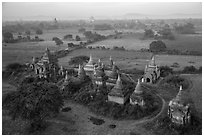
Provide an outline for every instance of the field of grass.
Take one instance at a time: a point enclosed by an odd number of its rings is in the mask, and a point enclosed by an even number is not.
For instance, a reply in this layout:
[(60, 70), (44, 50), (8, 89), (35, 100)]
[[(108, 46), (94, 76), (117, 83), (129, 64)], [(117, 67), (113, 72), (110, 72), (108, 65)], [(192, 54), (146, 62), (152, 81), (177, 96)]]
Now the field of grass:
[(194, 34), (178, 35), (179, 34), (175, 35), (175, 38), (177, 39), (173, 40), (164, 40), (165, 43), (168, 49), (186, 50), (193, 51), (197, 51), (202, 52), (202, 34)]
[(134, 34), (130, 34), (123, 36), (121, 37), (123, 38), (115, 39), (109, 39), (94, 43), (95, 44), (88, 45), (94, 47), (101, 46), (105, 46), (107, 48), (112, 48), (114, 46), (122, 47), (122, 46), (126, 48), (128, 50), (139, 50), (143, 48), (149, 48), (149, 44), (153, 41), (149, 39), (147, 40), (141, 40), (142, 34), (138, 33)]
[[(153, 40), (154, 39), (150, 39), (142, 40), (143, 33), (138, 33), (138, 32), (134, 34), (129, 34), (129, 35), (124, 37), (124, 36), (120, 39), (110, 39), (98, 42), (91, 45), (89, 46), (95, 47), (100, 46), (104, 46), (108, 48), (112, 48), (114, 46), (119, 46), (119, 47), (123, 46), (128, 50), (139, 50), (143, 48), (147, 48), (148, 49), (150, 44)], [(185, 35), (177, 34), (175, 35), (176, 39), (174, 40), (163, 40), (165, 43), (168, 49), (175, 49), (183, 51), (183, 50), (196, 51), (202, 52), (202, 34), (193, 34)]]
[(184, 69), (182, 68), (186, 66), (190, 66), (192, 65), (196, 67), (196, 68), (200, 68), (198, 67), (202, 66), (202, 56), (194, 56), (178, 55), (156, 55), (155, 57), (157, 64), (161, 66), (166, 66), (164, 65), (170, 66), (174, 64), (172, 63), (178, 63), (179, 65), (179, 67), (177, 68), (173, 68), (175, 71), (180, 70)]

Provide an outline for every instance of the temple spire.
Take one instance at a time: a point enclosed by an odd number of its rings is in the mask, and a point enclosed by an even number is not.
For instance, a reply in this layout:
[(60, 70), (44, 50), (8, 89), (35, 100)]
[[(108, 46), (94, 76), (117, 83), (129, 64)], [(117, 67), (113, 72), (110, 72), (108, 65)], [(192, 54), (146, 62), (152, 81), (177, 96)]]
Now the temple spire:
[(118, 75), (118, 79), (117, 77), (116, 85), (113, 87), (117, 89), (122, 89), (123, 85), (122, 84), (121, 78), (119, 73)]
[(182, 85), (180, 85), (178, 94), (177, 94), (176, 98), (179, 100), (180, 100), (183, 89), (182, 90)]
[(110, 60), (112, 60), (112, 57), (110, 55)]
[(153, 55), (151, 60), (150, 63), (151, 66), (155, 66), (155, 56)]
[(68, 79), (68, 72), (66, 71), (65, 81), (69, 80)]
[(145, 66), (145, 72), (146, 72), (148, 67), (147, 66), (146, 64)]
[(140, 79), (138, 79), (138, 82), (136, 86), (134, 91), (136, 94), (140, 94), (143, 93), (142, 89), (141, 88)]

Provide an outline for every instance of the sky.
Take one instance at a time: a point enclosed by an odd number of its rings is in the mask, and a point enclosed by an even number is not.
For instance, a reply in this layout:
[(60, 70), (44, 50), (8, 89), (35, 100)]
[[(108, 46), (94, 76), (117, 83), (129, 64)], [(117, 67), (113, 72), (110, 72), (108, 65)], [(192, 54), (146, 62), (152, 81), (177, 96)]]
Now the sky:
[(167, 18), (167, 17), (171, 18), (181, 16), (197, 16), (202, 17), (202, 2), (172, 2), (174, 3), (167, 2), (163, 3), (159, 2), (153, 3), (147, 2), (141, 3), (143, 2), (134, 2), (130, 3), (120, 2), (99, 2), (95, 3), (91, 2), (86, 2), (84, 3), (80, 2), (76, 3), (72, 2), (67, 3), (59, 2), (60, 3), (54, 2), (49, 3), (47, 2), (7, 2), (2, 3), (2, 13), (3, 21), (12, 20), (47, 20), (55, 18), (63, 20), (76, 19), (87, 19), (92, 16), (97, 19), (108, 19), (125, 18), (130, 13), (138, 14), (143, 17), (143, 15), (152, 18), (159, 17), (163, 18), (163, 17)]

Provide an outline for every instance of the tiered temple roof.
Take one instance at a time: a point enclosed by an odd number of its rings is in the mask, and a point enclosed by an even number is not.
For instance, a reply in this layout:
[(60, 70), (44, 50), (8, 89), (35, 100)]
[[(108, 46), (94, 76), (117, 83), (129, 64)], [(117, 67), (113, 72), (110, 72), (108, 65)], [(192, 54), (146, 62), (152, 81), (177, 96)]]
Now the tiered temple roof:
[(91, 55), (90, 53), (90, 57), (88, 63), (85, 65), (84, 70), (89, 71), (93, 71), (94, 69), (94, 65), (93, 60)]
[(115, 85), (112, 89), (110, 93), (108, 94), (111, 96), (116, 96), (123, 97), (127, 94), (126, 93), (125, 91), (124, 93), (123, 86), (120, 75), (118, 75), (118, 78)]

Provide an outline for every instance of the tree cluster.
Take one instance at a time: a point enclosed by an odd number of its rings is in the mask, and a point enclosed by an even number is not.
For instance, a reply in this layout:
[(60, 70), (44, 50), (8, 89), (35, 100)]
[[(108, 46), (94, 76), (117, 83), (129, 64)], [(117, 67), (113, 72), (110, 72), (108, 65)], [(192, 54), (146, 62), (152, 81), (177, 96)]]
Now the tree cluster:
[(53, 37), (52, 41), (55, 41), (56, 45), (60, 45), (63, 44), (63, 41), (57, 37)]
[(95, 32), (96, 33), (92, 33), (91, 31), (86, 31), (83, 33), (86, 38), (91, 41), (97, 41), (104, 40), (106, 37)]
[(176, 32), (182, 34), (195, 34), (195, 28), (193, 24), (191, 23), (187, 23), (183, 25), (175, 25), (174, 29), (175, 29)]
[(149, 50), (152, 52), (162, 52), (166, 50), (166, 46), (164, 42), (160, 40), (156, 41), (154, 41), (151, 43), (150, 44)]

